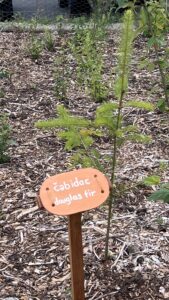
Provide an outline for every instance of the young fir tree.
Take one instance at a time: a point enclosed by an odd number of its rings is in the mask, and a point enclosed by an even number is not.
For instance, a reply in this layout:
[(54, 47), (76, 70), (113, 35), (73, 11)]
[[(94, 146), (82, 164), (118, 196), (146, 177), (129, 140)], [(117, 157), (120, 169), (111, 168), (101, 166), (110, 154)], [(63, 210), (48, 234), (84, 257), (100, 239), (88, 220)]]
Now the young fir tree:
[(140, 65), (142, 67), (147, 67), (148, 71), (153, 71), (156, 67), (159, 71), (160, 79), (160, 84), (163, 91), (163, 97), (158, 101), (157, 106), (161, 111), (169, 110), (169, 78), (168, 74), (169, 62), (169, 58), (168, 35), (169, 17), (168, 12), (163, 2), (159, 1), (154, 1), (145, 2), (145, 3), (141, 11), (140, 18), (140, 26), (139, 31), (147, 35), (148, 38), (147, 43), (148, 53), (154, 52), (153, 60), (147, 58), (143, 59)]
[(108, 16), (104, 15), (100, 15), (100, 18), (96, 18), (94, 13), (88, 24), (86, 26), (86, 22), (74, 28), (75, 32), (69, 43), (72, 53), (76, 63), (76, 74), (77, 82), (80, 88), (85, 89), (85, 91), (91, 98), (93, 100), (97, 102), (101, 102), (107, 99), (108, 93), (108, 88), (103, 80), (104, 64), (103, 51), (104, 53), (104, 43), (106, 39), (107, 35), (107, 31), (106, 20), (108, 23)]
[[(134, 36), (133, 27), (133, 15), (131, 11), (127, 11), (124, 16), (123, 26), (118, 54), (117, 76), (115, 82), (115, 93), (117, 100), (103, 103), (97, 108), (94, 120), (89, 120), (82, 117), (74, 117), (64, 106), (60, 105), (57, 108), (58, 118), (49, 120), (36, 122), (36, 127), (42, 129), (52, 129), (59, 128), (60, 130), (59, 137), (65, 141), (65, 150), (72, 150), (74, 149), (72, 157), (75, 166), (87, 167), (92, 166), (104, 172), (110, 179), (112, 187), (108, 203), (108, 220), (106, 240), (105, 255), (106, 259), (108, 256), (108, 247), (112, 212), (112, 208), (115, 192), (115, 172), (117, 161), (118, 149), (127, 139), (136, 142), (146, 142), (150, 140), (150, 138), (139, 132), (138, 128), (134, 125), (125, 126), (122, 113), (123, 107), (135, 107), (148, 110), (152, 110), (153, 106), (149, 103), (138, 101), (131, 101), (125, 102), (124, 97), (128, 87), (128, 82), (129, 68), (132, 55), (132, 45)], [(111, 154), (108, 157), (103, 155), (96, 147), (95, 141), (99, 139), (103, 142), (102, 138), (107, 134)]]

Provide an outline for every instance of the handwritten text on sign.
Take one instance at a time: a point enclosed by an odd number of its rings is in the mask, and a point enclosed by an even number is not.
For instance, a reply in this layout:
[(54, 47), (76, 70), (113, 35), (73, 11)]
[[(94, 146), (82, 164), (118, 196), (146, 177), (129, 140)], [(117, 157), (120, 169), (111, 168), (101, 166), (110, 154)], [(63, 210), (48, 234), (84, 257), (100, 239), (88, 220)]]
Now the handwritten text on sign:
[(109, 193), (109, 184), (106, 177), (99, 171), (95, 169), (89, 168), (70, 171), (72, 172), (64, 173), (50, 177), (42, 184), (40, 191), (40, 196), (42, 204), (49, 212), (60, 215), (70, 215), (76, 213), (85, 211), (96, 207), (103, 203), (108, 197)]

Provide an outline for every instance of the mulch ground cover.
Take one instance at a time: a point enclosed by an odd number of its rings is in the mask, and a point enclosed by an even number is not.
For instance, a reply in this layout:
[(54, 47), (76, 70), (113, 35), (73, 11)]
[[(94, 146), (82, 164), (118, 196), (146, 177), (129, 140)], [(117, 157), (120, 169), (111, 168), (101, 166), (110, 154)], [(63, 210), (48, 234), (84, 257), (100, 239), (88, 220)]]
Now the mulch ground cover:
[[(0, 165), (0, 300), (46, 300), (50, 299), (65, 300), (71, 299), (70, 269), (67, 218), (52, 215), (38, 208), (36, 201), (39, 189), (44, 180), (49, 176), (61, 173), (72, 169), (69, 158), (71, 153), (65, 152), (63, 143), (54, 131), (42, 131), (35, 128), (34, 123), (39, 120), (56, 117), (56, 105), (63, 103), (73, 114), (93, 118), (96, 107), (100, 104), (94, 102), (77, 86), (75, 78), (75, 64), (68, 49), (69, 65), (64, 66), (73, 72), (67, 98), (61, 101), (56, 96), (54, 92), (55, 82), (53, 72), (55, 68), (55, 60), (60, 54), (62, 48), (71, 33), (64, 33), (62, 37), (55, 32), (55, 48), (52, 53), (44, 49), (37, 60), (32, 60), (27, 51), (27, 44), (31, 34), (15, 30), (10, 32), (0, 32), (0, 68), (9, 72), (9, 78), (0, 79), (1, 88), (4, 94), (0, 101), (0, 111), (8, 114), (11, 128), (11, 136), (15, 143), (9, 147), (10, 162)], [(105, 236), (107, 221), (107, 205), (83, 214), (83, 234), (85, 277), (85, 287), (86, 299), (93, 300), (105, 299), (118, 300), (151, 300), (169, 299), (169, 205), (159, 202), (153, 203), (146, 200), (151, 193), (152, 189), (140, 184), (118, 197), (113, 209), (110, 244), (110, 260), (104, 261)], [(161, 164), (166, 166), (169, 161), (169, 126), (167, 113), (147, 112), (137, 109), (129, 109), (124, 112), (124, 117), (126, 124), (137, 124), (143, 133), (151, 135), (152, 141), (148, 144), (139, 144), (128, 142), (119, 149), (118, 164), (116, 175), (118, 183), (129, 185), (142, 180), (146, 175), (161, 174), (163, 181), (169, 182), (169, 175), (167, 167), (160, 169)], [(139, 36), (135, 41), (127, 99), (150, 101), (155, 104), (162, 94), (158, 70), (150, 71), (139, 68), (139, 62), (142, 56), (147, 54), (145, 37)], [(120, 31), (111, 29), (109, 35), (104, 56), (105, 61), (104, 80), (116, 74), (111, 71), (117, 61), (117, 50)], [(98, 141), (96, 147), (106, 155), (112, 150), (109, 141), (104, 137)], [(37, 34), (43, 39), (43, 33)]]

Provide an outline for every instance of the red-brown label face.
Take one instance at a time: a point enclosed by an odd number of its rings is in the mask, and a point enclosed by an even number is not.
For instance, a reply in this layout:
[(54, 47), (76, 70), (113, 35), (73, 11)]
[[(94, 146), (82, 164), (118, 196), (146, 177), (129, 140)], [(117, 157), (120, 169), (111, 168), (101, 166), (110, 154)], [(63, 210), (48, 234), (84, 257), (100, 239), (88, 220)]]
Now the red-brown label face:
[(91, 168), (86, 168), (72, 171), (67, 173), (64, 173), (50, 177), (42, 184), (40, 191), (40, 197), (43, 207), (50, 212), (54, 214), (61, 215), (69, 215), (89, 210), (97, 207), (103, 203), (107, 199), (109, 195), (109, 184), (107, 178), (99, 171), (95, 169)]

